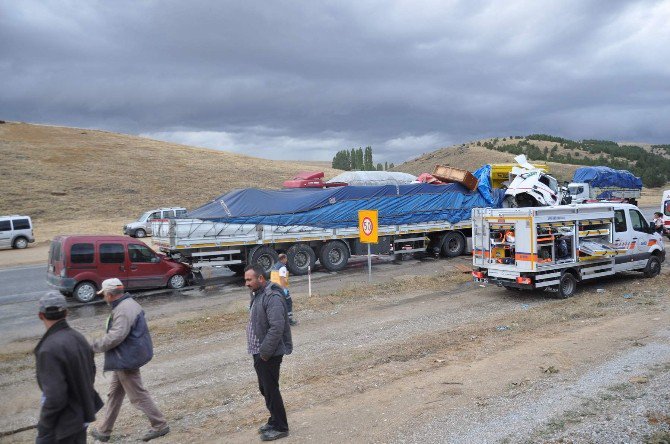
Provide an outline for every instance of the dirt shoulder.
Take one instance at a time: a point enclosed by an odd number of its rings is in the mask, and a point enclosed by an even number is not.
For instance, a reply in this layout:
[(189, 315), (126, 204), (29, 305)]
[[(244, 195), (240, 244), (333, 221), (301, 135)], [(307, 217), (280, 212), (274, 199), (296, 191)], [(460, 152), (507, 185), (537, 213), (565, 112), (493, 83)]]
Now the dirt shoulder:
[[(286, 442), (474, 442), (484, 442), (532, 442), (582, 437), (591, 432), (585, 425), (608, 421), (598, 437), (608, 441), (608, 429), (632, 442), (667, 430), (663, 408), (652, 407), (662, 393), (656, 388), (670, 373), (670, 339), (668, 305), (670, 275), (667, 270), (651, 281), (634, 273), (583, 286), (576, 297), (566, 300), (552, 299), (550, 294), (510, 292), (494, 287), (480, 288), (454, 266), (469, 263), (467, 257), (449, 261), (412, 261), (398, 266), (387, 264), (374, 268), (374, 283), (366, 284), (364, 272), (328, 276), (314, 286), (316, 294), (308, 299), (303, 279), (292, 288), (299, 325), (293, 329), (295, 352), (284, 360), (281, 383), (292, 432)], [(257, 390), (251, 359), (245, 354), (246, 293), (241, 289), (230, 293), (231, 302), (211, 308), (190, 309), (187, 304), (177, 313), (148, 314), (156, 346), (156, 358), (143, 369), (146, 384), (169, 419), (173, 430), (161, 442), (250, 442), (258, 439), (255, 429), (266, 419), (264, 404)], [(13, 344), (0, 357), (0, 389), (6, 402), (0, 406), (0, 431), (18, 428), (35, 420), (38, 396), (29, 341)], [(120, 414), (115, 442), (134, 441), (146, 426), (144, 419), (127, 404)], [(86, 331), (102, 319), (77, 319), (74, 326)], [(10, 442), (33, 441), (34, 431), (12, 435)], [(100, 374), (95, 384), (101, 393), (106, 393), (109, 377)], [(630, 431), (624, 423), (632, 417), (639, 419)], [(614, 403), (630, 415), (612, 414)], [(637, 397), (626, 398), (629, 389)]]

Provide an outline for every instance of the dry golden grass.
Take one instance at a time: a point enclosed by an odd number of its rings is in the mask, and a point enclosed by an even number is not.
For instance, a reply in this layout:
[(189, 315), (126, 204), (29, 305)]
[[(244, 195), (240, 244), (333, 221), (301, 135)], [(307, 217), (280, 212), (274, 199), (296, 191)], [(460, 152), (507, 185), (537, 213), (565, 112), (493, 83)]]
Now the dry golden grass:
[(16, 123), (0, 124), (0, 187), (3, 191), (0, 203), (0, 214), (27, 214), (35, 219), (37, 241), (48, 239), (59, 233), (119, 233), (123, 223), (132, 220), (148, 209), (164, 206), (183, 206), (191, 210), (232, 189), (248, 187), (280, 188), (283, 181), (304, 170), (323, 170), (328, 178), (340, 173), (319, 162), (274, 161), (208, 149), (197, 148), (138, 137), (94, 130)]

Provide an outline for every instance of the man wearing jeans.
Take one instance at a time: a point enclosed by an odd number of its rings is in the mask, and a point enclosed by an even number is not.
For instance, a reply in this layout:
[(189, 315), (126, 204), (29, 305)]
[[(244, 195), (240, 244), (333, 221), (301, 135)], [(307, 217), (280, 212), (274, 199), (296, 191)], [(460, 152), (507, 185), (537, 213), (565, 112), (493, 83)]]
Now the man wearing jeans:
[(104, 299), (113, 309), (107, 324), (106, 335), (92, 343), (93, 352), (105, 352), (104, 371), (113, 371), (110, 384), (107, 407), (104, 417), (98, 428), (91, 431), (92, 436), (101, 441), (108, 441), (126, 393), (132, 405), (147, 415), (152, 427), (141, 439), (146, 441), (166, 435), (170, 430), (165, 418), (143, 385), (139, 368), (150, 361), (153, 356), (153, 347), (143, 309), (129, 294), (125, 293), (122, 282), (115, 277), (102, 282), (102, 288), (98, 293), (103, 295)]
[(264, 396), (267, 408), (270, 413), (270, 417), (267, 422), (258, 429), (263, 441), (269, 441), (278, 439), (288, 436), (289, 432), (285, 408), (279, 388), (280, 368), (283, 355), (292, 353), (292, 343), (289, 319), (282, 288), (275, 284), (266, 282), (262, 269), (258, 264), (245, 267), (245, 284), (251, 291), (250, 314), (247, 330), (248, 353), (253, 356), (254, 366), (258, 380), (260, 393)]

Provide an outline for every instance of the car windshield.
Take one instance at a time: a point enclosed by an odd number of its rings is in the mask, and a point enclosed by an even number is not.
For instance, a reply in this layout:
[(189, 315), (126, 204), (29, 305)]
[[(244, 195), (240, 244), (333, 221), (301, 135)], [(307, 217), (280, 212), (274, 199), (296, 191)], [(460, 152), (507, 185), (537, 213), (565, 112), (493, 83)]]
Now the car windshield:
[(144, 222), (149, 216), (152, 212), (153, 211), (148, 211), (144, 213), (137, 219), (137, 222)]
[(577, 195), (582, 193), (583, 191), (583, 186), (570, 186), (568, 187), (570, 195)]

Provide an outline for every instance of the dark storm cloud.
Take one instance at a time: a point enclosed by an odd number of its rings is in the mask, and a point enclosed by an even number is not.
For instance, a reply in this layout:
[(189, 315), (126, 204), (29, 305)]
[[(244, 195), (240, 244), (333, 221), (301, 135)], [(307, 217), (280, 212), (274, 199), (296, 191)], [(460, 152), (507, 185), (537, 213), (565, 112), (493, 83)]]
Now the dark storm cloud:
[(670, 54), (670, 2), (664, 1), (526, 1), (288, 2), (157, 2), (42, 2), (0, 2), (0, 34), (1, 118), (107, 129), (269, 157), (330, 159), (336, 150), (372, 144), (377, 158), (397, 162), (429, 150), (482, 137), (544, 132), (569, 137), (670, 142), (668, 62)]

